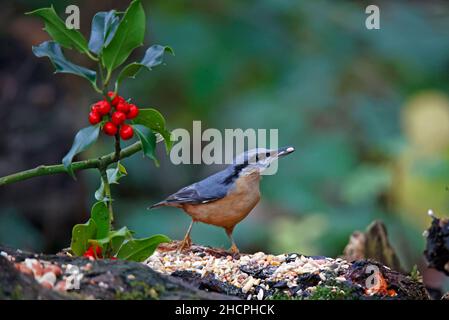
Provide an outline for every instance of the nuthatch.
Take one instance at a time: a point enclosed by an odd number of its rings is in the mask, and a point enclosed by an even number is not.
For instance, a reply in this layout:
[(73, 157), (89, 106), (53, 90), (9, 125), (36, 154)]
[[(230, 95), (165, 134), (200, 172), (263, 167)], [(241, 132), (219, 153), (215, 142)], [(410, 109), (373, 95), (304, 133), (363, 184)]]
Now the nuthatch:
[(294, 151), (294, 147), (286, 147), (272, 150), (261, 148), (253, 149), (243, 153), (235, 158), (232, 164), (225, 169), (202, 180), (181, 189), (164, 200), (151, 206), (150, 208), (165, 206), (171, 206), (181, 208), (191, 217), (192, 221), (183, 240), (177, 250), (181, 250), (191, 245), (190, 233), (194, 222), (201, 222), (221, 227), (225, 229), (227, 235), (232, 243), (230, 250), (233, 254), (239, 251), (232, 237), (233, 228), (247, 216), (260, 200), (260, 193), (259, 189), (260, 173), (266, 169), (275, 160)]

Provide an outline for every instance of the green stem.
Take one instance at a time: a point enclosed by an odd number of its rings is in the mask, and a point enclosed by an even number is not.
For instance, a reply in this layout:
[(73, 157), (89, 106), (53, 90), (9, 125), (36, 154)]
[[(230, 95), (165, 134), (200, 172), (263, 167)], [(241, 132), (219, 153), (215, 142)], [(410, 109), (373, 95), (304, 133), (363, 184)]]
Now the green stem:
[(86, 51), (86, 55), (91, 59), (97, 62), (100, 60), (98, 59), (100, 58), (96, 57), (88, 51)]
[(117, 161), (119, 161), (121, 151), (120, 138), (120, 137), (118, 130), (115, 136), (115, 156), (114, 160)]
[[(120, 136), (118, 131), (115, 136), (115, 160), (118, 161), (120, 156), (121, 149), (120, 142)], [(110, 116), (112, 116), (112, 108), (113, 108), (112, 104), (112, 100), (109, 96), (107, 90), (104, 88), (102, 93), (107, 102), (110, 104), (111, 108), (111, 112)]]
[[(74, 172), (76, 171), (88, 169), (99, 169), (103, 165), (107, 166), (120, 160), (128, 157), (140, 151), (142, 148), (141, 142), (139, 141), (121, 150), (119, 159), (116, 159), (116, 153), (114, 152), (95, 159), (89, 159), (72, 163), (72, 168)], [(50, 175), (63, 173), (67, 173), (65, 167), (61, 164), (57, 165), (42, 165), (35, 168), (23, 171), (6, 176), (0, 178), (0, 186), (1, 186), (29, 179), (34, 177)]]
[(100, 90), (96, 84), (94, 84), (92, 85), (94, 89), (97, 93), (102, 94), (103, 93), (101, 89)]
[[(103, 161), (100, 161), (99, 171), (100, 171), (102, 182), (104, 187), (104, 191), (107, 201), (108, 208), (110, 221), (112, 226), (114, 219), (111, 188), (108, 180), (107, 173), (107, 168), (110, 163), (107, 163)], [(101, 90), (99, 90), (109, 104), (111, 108), (109, 116), (111, 117), (113, 108), (111, 99), (108, 95), (108, 91), (107, 89), (111, 74), (108, 69), (107, 75), (105, 80), (103, 70), (101, 62), (98, 65), (102, 86)], [(120, 138), (117, 132), (115, 136), (115, 151), (113, 154), (112, 162), (117, 162), (120, 160), (121, 156)]]
[(107, 72), (106, 79), (104, 81), (104, 87), (107, 87), (111, 78), (112, 73), (109, 69)]
[(114, 221), (113, 207), (112, 204), (112, 195), (110, 185), (108, 180), (107, 175), (106, 167), (99, 168), (99, 170), (101, 175), (102, 183), (103, 181), (105, 195), (107, 199), (109, 215), (111, 224), (112, 225)]

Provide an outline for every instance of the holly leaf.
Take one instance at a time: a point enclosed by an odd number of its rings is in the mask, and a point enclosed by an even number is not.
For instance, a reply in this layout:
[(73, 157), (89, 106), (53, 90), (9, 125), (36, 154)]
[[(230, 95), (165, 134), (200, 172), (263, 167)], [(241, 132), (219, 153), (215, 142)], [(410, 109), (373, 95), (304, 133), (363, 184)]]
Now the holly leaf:
[(120, 21), (117, 15), (115, 10), (112, 10), (108, 12), (99, 12), (93, 17), (90, 37), (88, 47), (91, 51), (97, 54), (101, 53), (103, 47), (108, 45), (113, 38), (117, 30)]
[[(108, 169), (106, 171), (109, 184), (119, 184), (119, 180), (123, 177), (127, 175), (127, 172), (125, 167), (119, 162), (118, 161), (117, 167)], [(106, 199), (104, 189), (104, 184), (102, 180), (99, 188), (95, 193), (95, 199), (99, 201), (104, 201), (109, 200), (111, 199)]]
[(130, 261), (142, 262), (154, 253), (160, 243), (170, 242), (169, 238), (163, 235), (155, 235), (148, 238), (128, 240), (121, 247), (117, 254), (118, 258)]
[(112, 253), (115, 255), (119, 250), (125, 240), (129, 240), (132, 239), (132, 233), (127, 227), (123, 227), (117, 231), (111, 232), (110, 237), (110, 242)]
[(91, 210), (91, 218), (95, 223), (97, 227), (97, 231), (95, 236), (94, 239), (100, 239), (105, 237), (108, 235), (111, 225), (110, 217), (108, 208), (105, 202), (101, 201), (94, 204)]
[(129, 240), (132, 239), (132, 232), (126, 227), (122, 227), (122, 228), (116, 231), (109, 231), (109, 233), (107, 237), (100, 239), (96, 240), (103, 249), (110, 249), (110, 254), (113, 256), (117, 253), (120, 248), (125, 240)]
[(72, 163), (74, 156), (88, 149), (98, 138), (100, 129), (99, 125), (94, 126), (90, 126), (82, 129), (75, 135), (74, 141), (70, 150), (65, 156), (62, 160), (62, 162), (68, 173), (75, 179), (75, 177), (72, 166)]
[(90, 218), (87, 223), (83, 224), (78, 224), (74, 226), (72, 230), (71, 249), (77, 256), (81, 256), (85, 253), (88, 248), (89, 244), (89, 239), (93, 239), (96, 235), (97, 229), (95, 222)]
[(167, 155), (170, 150), (172, 146), (171, 134), (166, 128), (166, 123), (164, 118), (160, 112), (155, 109), (151, 108), (144, 109), (139, 109), (139, 113), (137, 117), (133, 121), (134, 124), (139, 124), (151, 129), (151, 130), (160, 134), (164, 139), (166, 147)]
[(144, 155), (153, 160), (154, 161), (156, 166), (159, 166), (159, 163), (155, 155), (156, 143), (156, 136), (153, 131), (149, 128), (145, 126), (141, 125), (133, 125), (134, 130), (139, 138), (142, 144), (142, 148)]
[(108, 45), (103, 48), (102, 59), (103, 64), (109, 73), (124, 62), (135, 48), (142, 45), (144, 39), (145, 27), (146, 23), (144, 10), (139, 0), (135, 0), (131, 2), (118, 26), (116, 33)]
[(154, 67), (160, 65), (163, 61), (164, 52), (168, 52), (174, 55), (174, 53), (171, 47), (158, 45), (154, 45), (146, 50), (144, 57), (140, 62), (135, 62), (131, 63), (124, 67), (120, 73), (117, 78), (115, 87), (117, 92), (119, 86), (124, 79), (128, 77), (135, 78), (136, 74), (139, 72), (142, 67), (144, 67), (150, 70)]
[(80, 52), (84, 53), (88, 52), (88, 47), (87, 42), (83, 35), (79, 31), (75, 29), (68, 29), (65, 24), (57, 14), (52, 6), (48, 8), (42, 8), (26, 13), (28, 15), (41, 17), (44, 21), (45, 25), (44, 31), (45, 29), (51, 37), (63, 47), (70, 49), (74, 48)]
[(66, 59), (59, 44), (55, 42), (51, 41), (46, 41), (37, 46), (33, 46), (32, 50), (35, 56), (40, 57), (48, 57), (56, 69), (55, 73), (67, 73), (77, 75), (86, 79), (94, 86), (96, 85), (96, 72), (92, 70), (86, 68), (72, 63)]

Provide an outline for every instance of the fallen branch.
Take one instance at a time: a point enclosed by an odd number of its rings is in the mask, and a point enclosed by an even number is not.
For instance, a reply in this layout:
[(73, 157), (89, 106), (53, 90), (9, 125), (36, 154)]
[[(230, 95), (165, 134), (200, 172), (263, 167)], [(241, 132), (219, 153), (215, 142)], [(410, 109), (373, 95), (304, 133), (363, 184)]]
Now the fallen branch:
[[(280, 299), (320, 300), (341, 299), (428, 299), (428, 295), (422, 283), (410, 276), (390, 269), (375, 261), (361, 260), (350, 263), (344, 260), (317, 256), (309, 257), (298, 254), (282, 254), (276, 256), (260, 252), (253, 254), (230, 255), (221, 249), (193, 245), (190, 250), (180, 253), (173, 249), (179, 246), (178, 241), (159, 246), (159, 250), (144, 263), (120, 260), (99, 260), (91, 261), (85, 258), (73, 258), (64, 254), (56, 255), (46, 255), (30, 253), (0, 247), (0, 299), (36, 299), (40, 297), (47, 299), (166, 299), (243, 299), (261, 300)], [(367, 268), (378, 269), (377, 284), (367, 287), (373, 275), (367, 272)], [(73, 287), (74, 274), (77, 278), (79, 286)], [(28, 293), (28, 286), (32, 282), (33, 291)], [(54, 296), (45, 288), (44, 284), (52, 289)]]

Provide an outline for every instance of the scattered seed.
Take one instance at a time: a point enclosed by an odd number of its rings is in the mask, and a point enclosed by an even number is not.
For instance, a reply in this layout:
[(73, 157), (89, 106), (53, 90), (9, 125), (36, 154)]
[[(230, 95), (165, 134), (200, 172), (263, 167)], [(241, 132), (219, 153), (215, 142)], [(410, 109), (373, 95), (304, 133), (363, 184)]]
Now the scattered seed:
[(254, 283), (255, 279), (251, 276), (250, 276), (245, 284), (242, 288), (242, 291), (243, 293), (247, 293), (252, 287)]
[(32, 269), (29, 268), (25, 265), (21, 263), (16, 263), (15, 266), (16, 269), (25, 274), (32, 275), (32, 276), (34, 275)]
[(52, 272), (48, 272), (38, 279), (38, 280), (41, 284), (45, 282), (49, 283), (51, 286), (52, 287), (53, 287), (56, 281), (56, 277), (54, 273)]
[(62, 275), (62, 271), (60, 267), (56, 265), (48, 265), (50, 266), (46, 266), (43, 270), (43, 273), (51, 272), (55, 274), (56, 278), (57, 277)]
[(257, 299), (259, 300), (263, 300), (264, 295), (264, 291), (261, 289), (260, 289), (257, 295)]

